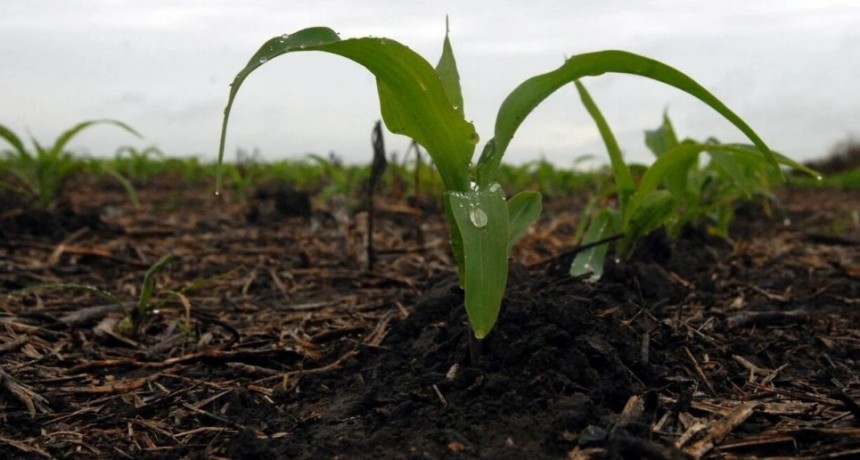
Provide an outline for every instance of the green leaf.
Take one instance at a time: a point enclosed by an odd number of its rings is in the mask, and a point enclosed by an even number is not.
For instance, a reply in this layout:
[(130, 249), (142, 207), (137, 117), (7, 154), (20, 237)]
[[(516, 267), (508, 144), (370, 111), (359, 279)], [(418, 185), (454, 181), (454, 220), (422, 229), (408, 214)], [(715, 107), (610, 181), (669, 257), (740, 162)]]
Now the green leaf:
[(623, 214), (629, 196), (635, 191), (635, 185), (629, 169), (624, 159), (620, 148), (608, 124), (596, 104), (593, 100), (583, 84), (578, 79), (574, 83), (579, 94), (583, 104), (595, 122), (609, 154), (614, 178), (616, 183), (619, 200), (619, 208)]
[(533, 224), (537, 221), (540, 215), (542, 207), (541, 196), (539, 192), (525, 191), (517, 194), (510, 199), (507, 204), (509, 217), (509, 235), (507, 253), (509, 254), (513, 246), (528, 229)]
[(132, 184), (128, 179), (106, 163), (97, 163), (97, 167), (103, 171), (106, 174), (114, 178), (123, 188), (126, 192), (132, 204), (136, 209), (140, 207), (140, 202), (136, 190)]
[(229, 114), (238, 91), (245, 79), (256, 69), (275, 58), (291, 52), (320, 51), (342, 56), (363, 66), (376, 77), (383, 120), (390, 131), (410, 137), (426, 148), (435, 163), (447, 190), (466, 191), (469, 186), (468, 168), (478, 137), (473, 126), (454, 108), (436, 71), (425, 59), (398, 42), (382, 38), (362, 38), (341, 40), (333, 30), (322, 26), (302, 30), (293, 34), (275, 37), (266, 42), (234, 79), (225, 111), (219, 148), (219, 191), (220, 187), (220, 166), (222, 162)]
[(670, 222), (675, 210), (675, 204), (676, 202), (671, 193), (665, 190), (657, 190), (649, 193), (642, 198), (632, 215), (624, 231), (624, 237), (620, 244), (620, 251), (622, 256), (626, 256), (626, 249), (631, 248), (633, 243), (640, 237), (658, 228), (666, 226)]
[[(605, 260), (609, 247), (609, 243), (605, 243), (585, 249), (578, 252), (571, 265), (570, 270), (570, 275), (576, 277), (582, 276), (590, 274), (589, 279), (590, 282), (596, 282), (603, 276)], [(609, 208), (602, 208), (591, 221), (581, 244), (583, 246), (591, 244), (608, 238), (615, 234), (617, 230), (615, 225), (616, 219), (613, 211)]]
[(111, 119), (104, 119), (100, 120), (90, 120), (79, 123), (61, 134), (57, 139), (53, 145), (48, 151), (54, 154), (61, 154), (69, 141), (82, 131), (94, 125), (101, 124), (108, 124), (116, 126), (139, 138), (143, 137), (138, 132), (126, 124), (120, 121)]
[[(761, 188), (760, 183), (755, 179), (754, 175), (749, 166), (741, 163), (737, 155), (727, 151), (712, 149), (708, 151), (711, 160), (708, 167), (718, 171), (722, 177), (729, 181), (747, 198), (751, 197), (757, 190)], [(761, 156), (759, 165), (753, 165), (753, 167), (758, 166), (756, 169), (760, 170), (764, 163), (764, 158)]]
[(501, 189), (460, 192), (449, 192), (450, 207), (463, 241), (464, 257), (464, 276), (462, 280), (465, 291), (465, 305), (469, 321), (476, 338), (483, 339), (491, 330), (497, 319), (507, 280), (508, 267), (507, 250), (510, 235), (508, 209)]
[(645, 141), (646, 145), (656, 157), (657, 157), (680, 144), (675, 132), (667, 111), (664, 112), (662, 125), (654, 130), (645, 130)]
[(637, 191), (633, 194), (623, 217), (622, 229), (626, 234), (631, 218), (642, 204), (643, 200), (656, 190), (665, 177), (671, 174), (675, 174), (679, 171), (686, 171), (687, 165), (703, 151), (714, 146), (695, 143), (683, 143), (678, 146), (663, 153), (646, 171), (641, 178)]
[[(688, 188), (691, 177), (694, 177), (699, 169), (699, 154), (690, 156), (684, 160), (680, 161), (673, 167), (672, 171), (663, 177), (663, 182), (669, 192), (679, 200), (685, 199), (690, 192)], [(693, 140), (685, 140), (683, 144), (690, 145), (697, 144)], [(661, 153), (661, 154), (669, 151), (681, 144), (675, 144), (675, 146)]]
[(21, 141), (14, 132), (9, 129), (4, 125), (0, 124), (0, 138), (5, 140), (14, 148), (14, 152), (20, 157), (24, 158), (29, 157), (29, 154)]
[(138, 310), (140, 313), (144, 313), (148, 311), (149, 302), (153, 294), (155, 287), (155, 281), (154, 276), (175, 258), (172, 254), (167, 254), (150, 267), (145, 274), (141, 288), (141, 292), (138, 304)]
[[(718, 99), (691, 78), (677, 70), (669, 66), (648, 58), (627, 52), (614, 50), (583, 54), (571, 57), (559, 68), (551, 72), (528, 79), (520, 85), (505, 99), (497, 115), (495, 127), (496, 151), (492, 158), (480, 158), (479, 163), (488, 163), (485, 167), (488, 171), (495, 171), (502, 157), (519, 126), (538, 104), (564, 85), (587, 76), (596, 76), (608, 73), (621, 73), (638, 75), (662, 82), (688, 93), (697, 98), (715, 110), (738, 128), (763, 152), (768, 156), (769, 161), (776, 162), (767, 146), (745, 122)], [(492, 180), (491, 176), (484, 180)]]
[(462, 94), (458, 69), (449, 37), (448, 20), (446, 16), (446, 33), (443, 46), (443, 51), (440, 60), (435, 69), (442, 83), (445, 93), (454, 109), (462, 117), (464, 117), (464, 103)]
[[(760, 150), (757, 146), (748, 144), (736, 144), (720, 144), (723, 150), (753, 157), (762, 158), (766, 161), (768, 160), (768, 155)], [(821, 177), (820, 173), (790, 158), (779, 152), (770, 150), (770, 152), (775, 158), (777, 163), (805, 173), (813, 177), (817, 178)]]

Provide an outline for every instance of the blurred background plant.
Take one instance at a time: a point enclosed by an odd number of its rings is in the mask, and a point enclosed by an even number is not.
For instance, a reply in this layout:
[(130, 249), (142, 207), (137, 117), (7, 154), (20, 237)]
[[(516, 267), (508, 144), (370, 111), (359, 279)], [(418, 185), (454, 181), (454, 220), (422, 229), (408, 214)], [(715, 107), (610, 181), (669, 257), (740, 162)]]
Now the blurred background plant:
[(136, 192), (130, 182), (108, 164), (103, 162), (89, 162), (75, 156), (66, 150), (67, 143), (82, 131), (96, 124), (107, 124), (116, 126), (137, 137), (141, 137), (139, 133), (127, 125), (117, 120), (106, 119), (85, 121), (77, 124), (63, 133), (49, 146), (44, 146), (32, 137), (33, 150), (28, 150), (18, 136), (4, 125), (0, 125), (0, 136), (13, 149), (0, 151), (0, 159), (4, 170), (11, 178), (1, 178), (0, 187), (19, 195), (38, 209), (49, 210), (55, 206), (63, 188), (73, 174), (86, 169), (90, 166), (95, 170), (113, 178), (121, 184), (134, 204), (138, 205)]

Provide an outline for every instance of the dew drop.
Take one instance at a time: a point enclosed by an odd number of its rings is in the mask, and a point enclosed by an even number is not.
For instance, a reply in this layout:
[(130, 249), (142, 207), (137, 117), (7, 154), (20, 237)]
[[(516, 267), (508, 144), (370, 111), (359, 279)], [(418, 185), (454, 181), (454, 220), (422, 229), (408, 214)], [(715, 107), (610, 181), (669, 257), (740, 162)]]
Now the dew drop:
[(487, 224), (488, 218), (486, 212), (479, 208), (476, 207), (469, 210), (469, 217), (473, 225), (478, 228), (484, 228)]
[(492, 193), (496, 193), (500, 191), (501, 191), (502, 188), (500, 184), (496, 182), (494, 182), (494, 183), (490, 185), (489, 190)]
[(264, 56), (259, 58), (259, 63), (262, 64), (268, 61), (268, 58)]

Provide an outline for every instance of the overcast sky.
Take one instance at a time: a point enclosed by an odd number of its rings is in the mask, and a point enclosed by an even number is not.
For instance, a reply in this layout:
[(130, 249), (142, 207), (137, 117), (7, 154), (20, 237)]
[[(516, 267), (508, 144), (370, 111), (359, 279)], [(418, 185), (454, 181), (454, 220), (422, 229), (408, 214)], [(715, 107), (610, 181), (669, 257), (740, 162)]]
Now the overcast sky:
[[(311, 26), (326, 25), (345, 37), (384, 36), (402, 42), (435, 64), (441, 50), (446, 14), (450, 17), (451, 38), (460, 70), (467, 118), (473, 120), (483, 140), (490, 138), (496, 112), (504, 97), (523, 80), (558, 67), (566, 56), (604, 49), (623, 49), (661, 60), (698, 80), (752, 125), (772, 147), (800, 160), (824, 155), (833, 144), (851, 135), (860, 136), (860, 2), (849, 0), (738, 0), (708, 1), (532, 0), (525, 2), (495, 0), (418, 2), (379, 0), (256, 1), (80, 1), (4, 0), (0, 4), (0, 123), (46, 142), (81, 120), (116, 117), (140, 131), (146, 138), (140, 141), (106, 125), (82, 134), (72, 145), (73, 149), (111, 156), (119, 145), (157, 146), (170, 155), (215, 156), (229, 82), (267, 38)], [(320, 53), (295, 53), (273, 60), (246, 80), (233, 107), (226, 158), (233, 161), (237, 148), (259, 148), (264, 159), (301, 158), (305, 153), (334, 151), (351, 161), (370, 161), (370, 130), (379, 113), (373, 77), (361, 67), (345, 59)], [(637, 77), (612, 75), (584, 80), (615, 132), (629, 160), (648, 161), (642, 130), (656, 127), (666, 106), (681, 136), (703, 139), (713, 135), (724, 141), (744, 141), (743, 135), (697, 100), (669, 87)], [(572, 86), (555, 93), (528, 118), (513, 141), (505, 161), (518, 162), (544, 157), (566, 166), (583, 154), (607, 155)], [(403, 137), (388, 135), (388, 150), (404, 151), (408, 143)]]

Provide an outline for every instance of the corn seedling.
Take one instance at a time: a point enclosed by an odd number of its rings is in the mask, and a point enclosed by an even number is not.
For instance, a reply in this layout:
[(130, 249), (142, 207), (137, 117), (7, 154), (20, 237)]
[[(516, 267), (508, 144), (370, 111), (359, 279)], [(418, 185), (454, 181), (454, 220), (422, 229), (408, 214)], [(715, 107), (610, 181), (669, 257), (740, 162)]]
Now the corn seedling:
[[(581, 78), (611, 73), (638, 75), (664, 83), (689, 93), (711, 107), (739, 128), (772, 163), (777, 163), (766, 145), (746, 123), (713, 95), (685, 74), (658, 61), (623, 51), (601, 51), (573, 56), (557, 69), (526, 80), (509, 94), (498, 110), (493, 137), (486, 143), (476, 164), (472, 160), (479, 138), (474, 126), (466, 119), (457, 66), (447, 31), (437, 67), (399, 42), (385, 38), (364, 38), (342, 39), (331, 28), (313, 27), (288, 35), (277, 36), (264, 43), (233, 80), (224, 114), (219, 151), (219, 165), (222, 160), (230, 112), (239, 88), (250, 74), (276, 57), (295, 52), (326, 52), (346, 58), (364, 67), (375, 76), (383, 121), (391, 132), (411, 137), (426, 150), (437, 168), (445, 190), (444, 205), (461, 286), (465, 291), (465, 306), (474, 337), (485, 338), (496, 322), (507, 280), (509, 251), (516, 241), (540, 215), (542, 197), (536, 192), (521, 192), (508, 200), (496, 179), (502, 158), (521, 123), (545, 99), (562, 87)], [(619, 189), (634, 208), (650, 208), (660, 204), (661, 196), (652, 194), (653, 188), (642, 187), (642, 196), (633, 196), (633, 180), (625, 175)], [(685, 160), (687, 154), (674, 154), (680, 157)]]
[(123, 146), (116, 150), (112, 164), (113, 169), (134, 183), (143, 184), (150, 182), (154, 177), (163, 171), (165, 155), (161, 150), (153, 146), (140, 150), (132, 146)]
[[(61, 134), (51, 146), (45, 147), (32, 138), (33, 150), (28, 150), (18, 136), (4, 125), (0, 125), (0, 137), (13, 147), (11, 151), (5, 151), (5, 165), (17, 181), (16, 185), (8, 187), (30, 198), (36, 206), (42, 209), (48, 209), (54, 204), (64, 185), (72, 174), (84, 168), (86, 164), (65, 150), (67, 143), (83, 130), (97, 124), (112, 124), (140, 138), (136, 131), (124, 123), (114, 120), (92, 120), (79, 123)], [(119, 175), (113, 173), (106, 164), (102, 170), (115, 178)], [(130, 184), (126, 181), (120, 181), (124, 188), (130, 191)], [(136, 200), (136, 195), (131, 193), (132, 200)]]
[[(726, 237), (733, 215), (734, 204), (741, 199), (749, 199), (755, 195), (768, 196), (771, 184), (782, 179), (780, 165), (791, 167), (817, 177), (816, 172), (776, 152), (769, 151), (765, 145), (722, 144), (713, 138), (701, 143), (690, 139), (680, 141), (666, 113), (661, 126), (652, 131), (646, 131), (645, 142), (657, 159), (645, 170), (637, 184), (631, 170), (624, 160), (619, 145), (600, 111), (583, 84), (577, 80), (575, 84), (585, 107), (595, 122), (609, 154), (616, 188), (617, 208), (602, 208), (592, 218), (582, 242), (587, 245), (617, 234), (622, 235), (616, 246), (616, 255), (621, 258), (629, 257), (639, 237), (659, 228), (666, 228), (672, 236), (677, 236), (683, 227), (707, 217), (713, 221), (712, 232)], [(584, 250), (577, 255), (570, 268), (571, 276), (589, 275), (592, 282), (601, 278), (608, 246), (602, 245)], [(699, 156), (706, 152), (711, 160), (705, 168), (701, 168)]]
[(144, 319), (155, 311), (154, 303), (152, 301), (155, 290), (155, 275), (175, 259), (172, 254), (167, 254), (150, 267), (145, 274), (141, 287), (140, 294), (137, 304), (117, 326), (118, 331), (130, 336), (137, 336)]

